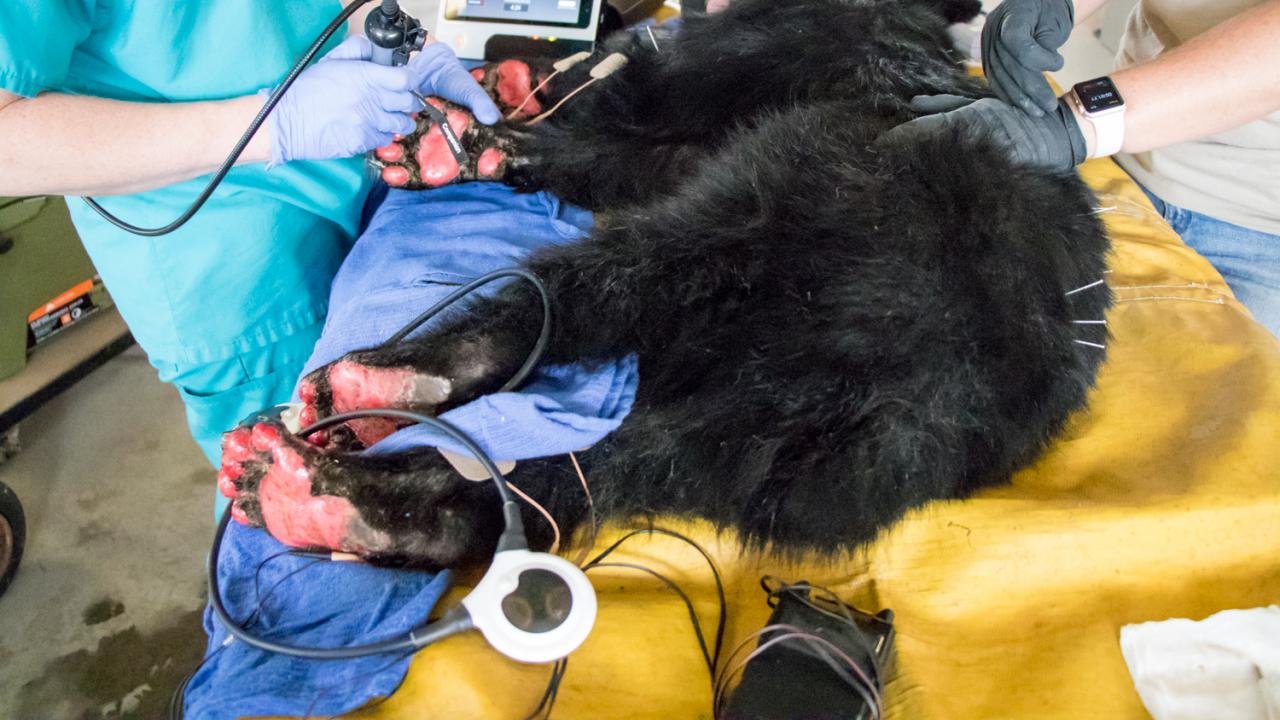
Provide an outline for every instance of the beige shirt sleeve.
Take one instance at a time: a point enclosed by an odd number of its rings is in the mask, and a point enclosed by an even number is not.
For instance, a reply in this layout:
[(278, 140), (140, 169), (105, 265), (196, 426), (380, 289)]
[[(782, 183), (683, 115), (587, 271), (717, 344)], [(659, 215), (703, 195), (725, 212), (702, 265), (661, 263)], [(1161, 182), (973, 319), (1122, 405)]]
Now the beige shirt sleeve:
[[(1166, 202), (1252, 229), (1280, 235), (1280, 112), (1248, 124), (1205, 138), (1137, 154), (1116, 156), (1117, 160), (1135, 179)], [(1130, 17), (1116, 61), (1117, 70), (1149, 61), (1245, 10), (1261, 4), (1263, 0), (1141, 0)]]

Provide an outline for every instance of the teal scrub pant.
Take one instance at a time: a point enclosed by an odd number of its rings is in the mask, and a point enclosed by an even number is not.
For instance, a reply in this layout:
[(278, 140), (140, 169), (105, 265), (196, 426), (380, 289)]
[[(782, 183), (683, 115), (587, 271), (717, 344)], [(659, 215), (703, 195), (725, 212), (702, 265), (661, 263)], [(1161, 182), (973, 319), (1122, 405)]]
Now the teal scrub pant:
[[(311, 354), (323, 327), (322, 322), (301, 329), (278, 342), (217, 362), (202, 364), (181, 364), (151, 359), (162, 381), (173, 384), (177, 388), (186, 407), (186, 414), (191, 434), (214, 468), (220, 465), (220, 440), (223, 433), (233, 428), (250, 414), (290, 400), (301, 369)], [(221, 513), (228, 503), (227, 499), (218, 494), (217, 513)]]

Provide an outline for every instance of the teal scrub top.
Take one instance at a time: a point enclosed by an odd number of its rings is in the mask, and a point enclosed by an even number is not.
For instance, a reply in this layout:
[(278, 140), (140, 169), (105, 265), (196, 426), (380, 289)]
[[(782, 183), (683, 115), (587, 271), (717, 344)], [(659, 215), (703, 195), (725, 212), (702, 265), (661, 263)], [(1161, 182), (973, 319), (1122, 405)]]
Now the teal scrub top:
[[(113, 228), (77, 199), (69, 202), (73, 218), (89, 253), (140, 344), (153, 359), (182, 364), (212, 363), (263, 347), (323, 319), (331, 280), (354, 239), (370, 180), (359, 157), (348, 160), (292, 163), (268, 170), (262, 164), (236, 167), (200, 212), (188, 224), (167, 236), (144, 238)], [(50, 91), (140, 102), (174, 102), (227, 99), (273, 87), (342, 7), (338, 0), (3, 0), (0, 4), (0, 88), (27, 97)], [(151, 191), (99, 199), (105, 208), (132, 224), (155, 227), (172, 222), (204, 188), (208, 176)], [(180, 135), (189, 130), (174, 126), (170, 131)], [(189, 134), (190, 143), (205, 139)]]

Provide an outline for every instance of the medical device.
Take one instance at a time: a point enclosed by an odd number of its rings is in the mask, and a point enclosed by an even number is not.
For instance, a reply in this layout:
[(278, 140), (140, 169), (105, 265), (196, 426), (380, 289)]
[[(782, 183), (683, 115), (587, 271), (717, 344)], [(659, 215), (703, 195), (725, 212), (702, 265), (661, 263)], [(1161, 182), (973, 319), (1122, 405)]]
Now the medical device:
[[(144, 228), (133, 225), (115, 216), (90, 197), (82, 198), (86, 204), (112, 225), (131, 234), (149, 237), (161, 236), (175, 231), (191, 219), (207, 201), (225, 178), (282, 97), (335, 33), (344, 26), (354, 12), (374, 0), (352, 0), (321, 33), (275, 89), (199, 196), (176, 220), (162, 227)], [(406, 63), (410, 53), (421, 48), (425, 42), (426, 32), (417, 20), (409, 16), (400, 9), (397, 0), (381, 0), (380, 7), (366, 17), (366, 32), (374, 47), (373, 60), (386, 65), (397, 65)]]
[(437, 18), (436, 37), (451, 46), (461, 59), (496, 60), (514, 56), (535, 57), (564, 57), (580, 51), (592, 51), (606, 6), (605, 0), (441, 0)]
[[(725, 659), (723, 671), (717, 675), (713, 692), (713, 717), (761, 720), (781, 720), (798, 717), (838, 717), (853, 720), (879, 720), (883, 713), (882, 691), (891, 659), (894, 634), (893, 613), (887, 609), (873, 615), (849, 606), (830, 590), (803, 581), (791, 584), (767, 575), (760, 580), (773, 612), (764, 627), (748, 635)], [(729, 690), (737, 675), (742, 677), (735, 690)], [(745, 653), (754, 639), (756, 647), (751, 653)]]
[[(559, 556), (529, 550), (518, 505), (496, 463), (465, 433), (437, 418), (397, 409), (368, 409), (332, 415), (298, 431), (302, 438), (359, 417), (388, 417), (432, 426), (457, 442), (485, 468), (498, 491), (505, 523), (490, 567), (472, 591), (436, 622), (424, 622), (406, 635), (363, 645), (334, 648), (301, 647), (259, 637), (229, 615), (218, 587), (219, 552), (231, 517), (229, 507), (220, 519), (208, 562), (209, 598), (214, 615), (233, 637), (263, 651), (314, 659), (344, 659), (417, 650), (451, 636), (476, 628), (494, 649), (515, 660), (528, 663), (547, 663), (567, 656), (585, 640), (593, 627), (597, 609), (596, 593), (583, 571)], [(521, 385), (540, 360), (549, 340), (551, 327), (549, 295), (539, 279), (526, 269), (512, 268), (487, 274), (463, 286), (413, 320), (383, 345), (396, 344), (450, 305), (484, 285), (505, 278), (521, 278), (535, 287), (541, 296), (544, 313), (540, 336), (524, 365), (504, 386), (503, 392)]]
[(372, 61), (382, 65), (406, 65), (410, 53), (421, 49), (425, 43), (427, 32), (417, 20), (400, 9), (397, 0), (381, 0), (380, 7), (366, 17), (365, 34), (373, 46)]

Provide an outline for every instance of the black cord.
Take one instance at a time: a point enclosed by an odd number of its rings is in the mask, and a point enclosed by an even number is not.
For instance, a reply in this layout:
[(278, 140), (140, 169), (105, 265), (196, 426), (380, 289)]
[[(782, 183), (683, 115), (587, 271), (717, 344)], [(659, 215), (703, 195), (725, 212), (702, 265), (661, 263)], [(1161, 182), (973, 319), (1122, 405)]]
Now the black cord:
[(225, 650), (227, 646), (223, 645), (202, 659), (200, 663), (185, 676), (170, 698), (167, 716), (169, 720), (183, 720), (185, 712), (185, 697), (190, 683), (194, 677), (202, 668)]
[[(642, 571), (658, 579), (679, 595), (689, 613), (693, 629), (708, 669), (714, 691), (717, 667), (721, 653), (725, 628), (727, 604), (722, 578), (710, 554), (695, 541), (677, 532), (660, 528), (645, 528), (630, 531), (583, 566), (583, 572), (602, 567), (620, 567)], [(678, 539), (691, 546), (703, 556), (712, 572), (717, 588), (719, 607), (719, 615), (716, 638), (713, 651), (708, 650), (701, 624), (691, 599), (675, 581), (647, 567), (630, 563), (602, 563), (605, 559), (629, 539), (642, 534), (661, 534)], [(540, 717), (549, 718), (566, 670), (567, 662), (567, 657), (556, 664), (538, 707), (524, 720), (536, 720)]]
[[(254, 578), (254, 586), (256, 603), (259, 608), (264, 604), (264, 598), (261, 593), (260, 584), (262, 572), (269, 563), (281, 557), (291, 554), (291, 550), (287, 549), (274, 553), (261, 561), (255, 571)], [(273, 585), (268, 591), (267, 598), (269, 598), (281, 581), (292, 575), (292, 573)]]
[[(374, 643), (341, 648), (307, 648), (268, 640), (254, 635), (232, 618), (226, 609), (218, 589), (218, 558), (230, 517), (229, 507), (219, 520), (208, 563), (209, 601), (215, 615), (231, 635), (254, 647), (270, 652), (314, 659), (347, 659), (418, 649), (438, 640), (473, 627), (469, 616), (461, 605), (448, 612), (440, 621), (415, 628), (405, 638), (392, 638)], [(503, 474), (494, 461), (467, 435), (449, 423), (438, 418), (399, 409), (384, 408), (352, 411), (325, 417), (296, 433), (304, 437), (354, 419), (370, 417), (388, 417), (423, 424), (443, 432), (464, 447), (490, 474), (503, 505), (504, 529), (494, 553), (528, 548), (519, 508)], [(541, 296), (543, 307), (543, 325), (538, 339), (521, 369), (503, 387), (504, 391), (518, 387), (540, 362), (549, 343), (551, 326), (551, 305), (545, 286), (535, 274), (523, 268), (510, 268), (489, 273), (456, 290), (411, 321), (384, 343), (383, 347), (400, 342), (420, 326), (463, 297), (484, 285), (505, 277), (519, 277), (531, 283)], [(718, 657), (724, 622), (723, 612), (724, 598), (718, 572), (716, 576), (722, 607), (716, 653)], [(710, 556), (698, 548), (709, 561)]]
[(250, 646), (273, 653), (318, 660), (342, 660), (414, 650), (471, 628), (470, 618), (463, 609), (454, 608), (439, 621), (414, 628), (406, 636), (386, 639), (377, 642), (337, 648), (316, 648), (296, 646), (266, 639), (254, 634), (230, 616), (219, 593), (217, 577), (218, 557), (230, 518), (229, 509), (223, 513), (216, 531), (208, 564), (209, 601), (214, 614), (230, 635)]
[[(265, 603), (288, 579), (317, 564), (320, 561), (313, 561), (294, 569), (276, 581), (269, 589), (265, 597), (261, 595), (259, 583), (260, 573), (268, 563), (288, 553), (290, 551), (281, 551), (266, 558), (260, 562), (255, 572), (255, 595), (257, 607), (246, 619), (243, 624), (247, 626), (259, 616)], [(227, 649), (228, 644), (224, 642), (221, 646), (205, 657), (186, 675), (171, 695), (168, 711), (168, 720), (182, 720), (185, 710), (185, 695), (194, 676), (207, 664)]]
[(532, 284), (539, 294), (543, 307), (543, 322), (538, 339), (525, 362), (509, 381), (500, 388), (498, 392), (506, 392), (516, 389), (523, 383), (542, 360), (550, 341), (552, 316), (550, 297), (545, 285), (537, 275), (524, 268), (514, 267), (491, 272), (473, 280), (457, 289), (415, 318), (381, 345), (385, 347), (401, 342), (417, 329), (456, 302), (481, 287), (497, 280), (510, 277), (521, 278)]
[[(341, 648), (314, 648), (297, 646), (269, 640), (253, 634), (231, 617), (224, 604), (219, 591), (217, 571), (221, 546), (230, 520), (229, 507), (221, 517), (214, 538), (208, 563), (209, 601), (215, 615), (231, 635), (251, 646), (270, 652), (311, 659), (328, 660), (348, 659), (413, 650), (474, 627), (466, 610), (460, 606), (451, 610), (439, 621), (414, 628), (407, 636)], [(490, 457), (466, 435), (450, 424), (440, 419), (408, 411), (391, 409), (370, 409), (343, 413), (325, 418), (300, 432), (304, 436), (353, 419), (368, 417), (389, 417), (414, 421), (440, 430), (466, 448), (489, 473), (502, 499), (505, 524), (496, 552), (527, 548), (520, 511), (506, 485), (505, 477)]]
[(218, 522), (218, 529), (214, 534), (214, 545), (209, 556), (209, 604), (218, 620), (235, 639), (260, 650), (312, 660), (350, 660), (355, 658), (414, 650), (471, 628), (471, 619), (464, 610), (447, 612), (439, 622), (418, 626), (402, 637), (385, 639), (381, 641), (345, 647), (303, 647), (272, 641), (254, 634), (230, 616), (218, 590), (218, 557), (231, 515), (228, 509)]
[(83, 201), (109, 223), (120, 229), (136, 235), (154, 237), (170, 233), (184, 225), (198, 212), (225, 178), (285, 93), (333, 35), (343, 26), (354, 12), (372, 0), (353, 0), (323, 31), (295, 64), (282, 82), (271, 94), (267, 102), (258, 113), (233, 148), (217, 172), (191, 206), (173, 222), (158, 228), (142, 228), (124, 221), (109, 212), (91, 197), (82, 197)]
[(493, 460), (468, 436), (450, 423), (438, 418), (410, 411), (390, 408), (356, 410), (337, 414), (326, 417), (296, 432), (299, 437), (307, 437), (316, 432), (322, 431), (351, 420), (372, 417), (384, 417), (403, 420), (407, 420), (439, 430), (457, 442), (482, 465), (493, 481), (504, 504), (508, 503), (515, 504), (515, 499), (506, 484), (504, 475)]
[[(470, 617), (460, 607), (450, 611), (439, 622), (417, 627), (406, 636), (361, 645), (338, 648), (314, 648), (297, 646), (269, 640), (253, 634), (231, 617), (224, 604), (219, 591), (217, 571), (221, 546), (230, 520), (230, 509), (223, 513), (216, 530), (208, 564), (209, 601), (215, 615), (232, 636), (252, 646), (269, 652), (313, 659), (332, 660), (347, 659), (415, 650), (448, 636), (472, 628)], [(504, 519), (508, 523), (499, 542), (499, 550), (527, 548), (518, 507), (508, 489), (503, 475), (491, 458), (467, 436), (450, 424), (437, 418), (401, 410), (380, 409), (355, 411), (331, 416), (314, 424), (302, 432), (303, 436), (353, 419), (376, 416), (411, 420), (436, 428), (452, 438), (474, 455), (490, 474), (503, 500)]]
[(559, 668), (558, 673), (550, 687), (551, 691), (546, 710), (545, 718), (549, 719), (560, 689), (562, 685), (562, 681), (567, 671), (567, 658), (562, 660)]
[(706, 642), (697, 613), (689, 596), (672, 580), (652, 569), (638, 564), (616, 563), (596, 563), (585, 566), (584, 571), (599, 568), (626, 568), (644, 572), (660, 580), (679, 596), (688, 610), (695, 635), (709, 672), (714, 679), (714, 662)]
[(700, 544), (680, 533), (662, 528), (653, 527), (639, 529), (630, 531), (599, 554), (584, 566), (584, 570), (598, 564), (631, 538), (643, 534), (658, 534), (679, 539), (692, 547), (701, 554), (711, 571), (717, 588), (719, 612), (713, 655), (707, 655), (704, 642), (703, 650), (713, 677), (717, 671), (722, 648), (726, 622), (727, 602), (722, 578), (711, 556)]
[(523, 720), (539, 720), (539, 718), (549, 718), (551, 712), (567, 667), (568, 658), (562, 658), (554, 663), (551, 676), (537, 707)]

